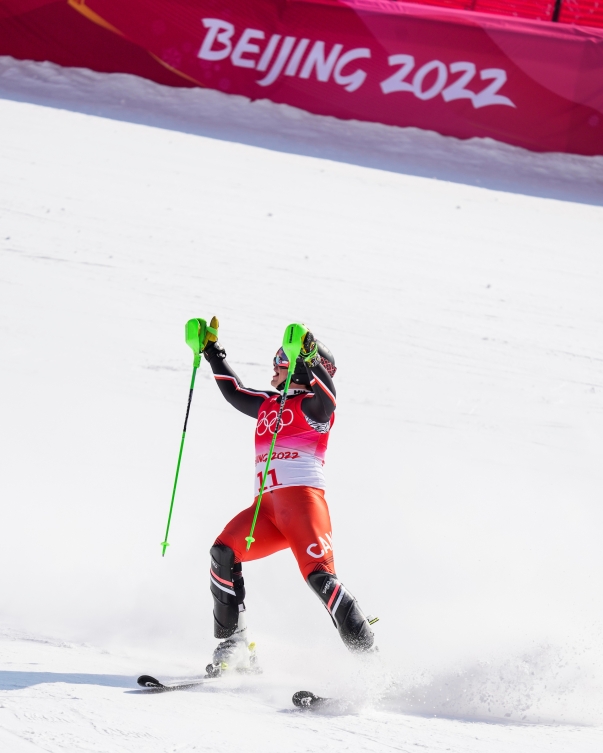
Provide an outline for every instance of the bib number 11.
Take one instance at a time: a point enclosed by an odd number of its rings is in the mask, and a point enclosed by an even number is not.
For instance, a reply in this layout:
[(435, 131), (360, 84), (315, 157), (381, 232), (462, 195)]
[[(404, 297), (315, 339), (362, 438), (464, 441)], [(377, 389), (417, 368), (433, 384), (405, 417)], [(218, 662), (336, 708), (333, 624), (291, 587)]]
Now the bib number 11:
[[(274, 469), (269, 469), (268, 472), (266, 482), (266, 488), (272, 488), (283, 485), (277, 480), (276, 470)], [(261, 488), (262, 481), (264, 473), (260, 472), (257, 475), (259, 482), (259, 488)]]

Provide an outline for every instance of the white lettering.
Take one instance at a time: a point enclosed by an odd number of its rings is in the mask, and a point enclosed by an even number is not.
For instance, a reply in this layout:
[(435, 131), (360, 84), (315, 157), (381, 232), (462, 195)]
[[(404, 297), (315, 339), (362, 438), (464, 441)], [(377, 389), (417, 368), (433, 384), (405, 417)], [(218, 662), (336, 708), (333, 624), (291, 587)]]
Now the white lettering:
[(246, 28), (236, 45), (231, 57), (232, 64), (239, 67), (248, 68), (255, 68), (255, 61), (243, 58), (243, 55), (247, 53), (252, 54), (257, 54), (261, 51), (259, 45), (250, 43), (250, 39), (264, 39), (264, 32), (254, 29)]
[(316, 547), (317, 549), (318, 545), (319, 544), (314, 543), (310, 545), (309, 545), (307, 549), (307, 553), (314, 558), (320, 558), (324, 556), (324, 552), (322, 549), (319, 554), (314, 554), (311, 550)]
[(304, 79), (308, 79), (312, 72), (312, 68), (316, 67), (316, 76), (319, 81), (326, 82), (329, 80), (337, 59), (343, 48), (342, 44), (335, 44), (329, 54), (328, 58), (325, 59), (325, 43), (322, 41), (317, 41), (310, 50), (300, 74), (300, 78)]
[[(415, 74), (411, 85), (405, 80), (414, 67), (415, 61), (414, 56), (401, 54), (388, 57), (388, 64), (401, 66), (395, 73), (379, 84), (384, 94), (396, 92), (411, 92), (418, 98), (425, 101), (435, 98), (440, 93), (446, 102), (462, 99), (470, 99), (475, 109), (491, 105), (517, 106), (509, 98), (497, 93), (507, 81), (506, 71), (502, 69), (485, 69), (479, 72), (481, 80), (493, 80), (483, 91), (476, 93), (466, 88), (469, 82), (476, 76), (476, 65), (468, 61), (459, 61), (451, 63), (448, 67), (441, 61), (435, 60), (425, 63)], [(427, 90), (422, 89), (425, 79), (431, 71), (437, 71), (435, 82)], [(463, 73), (453, 83), (445, 88), (448, 77), (448, 70), (452, 73)]]
[[(201, 59), (215, 61), (225, 59), (231, 54), (232, 48), (231, 40), (235, 30), (234, 26), (230, 23), (219, 19), (205, 18), (201, 21), (208, 30), (197, 56)], [(212, 48), (215, 42), (219, 42), (224, 46), (220, 49), (214, 50)]]
[(415, 65), (415, 60), (412, 55), (401, 54), (390, 56), (388, 60), (389, 65), (401, 65), (400, 69), (387, 79), (379, 84), (384, 94), (401, 91), (413, 91), (413, 86), (405, 81), (406, 76), (408, 75)]
[(493, 79), (492, 83), (482, 91), (476, 94), (473, 100), (473, 107), (478, 108), (490, 105), (503, 105), (510, 106), (515, 108), (516, 106), (508, 97), (496, 94), (507, 80), (507, 75), (505, 70), (501, 69), (485, 69), (480, 71), (480, 78), (483, 80)]
[(356, 91), (365, 81), (367, 73), (359, 69), (351, 74), (343, 75), (342, 71), (346, 65), (354, 60), (362, 58), (371, 58), (371, 53), (369, 48), (357, 48), (349, 51), (340, 57), (335, 67), (334, 78), (336, 83), (344, 87), (346, 91), (351, 92)]
[(323, 548), (324, 553), (329, 552), (327, 551), (332, 551), (332, 547), (321, 537), (319, 535), (319, 540), (320, 544)]
[[(257, 70), (266, 74), (257, 83), (263, 87), (272, 85), (280, 75), (308, 79), (314, 75), (318, 81), (327, 82), (332, 79), (350, 93), (362, 87), (368, 74), (358, 67), (350, 73), (343, 72), (355, 60), (372, 58), (370, 48), (355, 48), (343, 53), (343, 44), (334, 44), (327, 55), (326, 42), (273, 34), (263, 50), (254, 40), (265, 40), (266, 34), (261, 29), (245, 28), (233, 49), (234, 25), (230, 22), (214, 18), (202, 18), (202, 24), (207, 30), (197, 57), (209, 61), (220, 61), (230, 57), (233, 66)], [(422, 65), (415, 73), (411, 84), (407, 79), (415, 67), (415, 58), (407, 53), (388, 56), (389, 66), (400, 66), (393, 74), (379, 84), (383, 93), (409, 92), (422, 101), (427, 101), (441, 95), (445, 102), (469, 98), (476, 109), (493, 105), (516, 107), (511, 99), (498, 93), (507, 81), (507, 73), (504, 69), (490, 68), (479, 71), (480, 80), (491, 82), (480, 92), (476, 93), (467, 87), (477, 74), (476, 65), (469, 61), (457, 61), (447, 65), (436, 59)], [(449, 74), (462, 74), (449, 85)], [(425, 88), (427, 80), (434, 82)]]
[(475, 75), (476, 71), (476, 67), (474, 63), (466, 61), (459, 61), (449, 65), (450, 73), (464, 72), (461, 76), (449, 86), (442, 91), (442, 97), (447, 102), (465, 98), (474, 100), (474, 92), (465, 88)]
[(273, 34), (257, 66), (257, 71), (264, 71), (268, 68), (270, 61), (279, 42), (281, 38), (281, 34)]
[(285, 76), (295, 76), (304, 53), (310, 41), (309, 39), (301, 39), (298, 44), (290, 60), (285, 72)]
[(267, 76), (257, 82), (260, 85), (265, 86), (269, 86), (275, 81), (282, 71), (294, 45), (297, 37), (286, 36), (284, 39), (276, 59), (270, 71)]
[[(413, 90), (416, 97), (422, 100), (428, 100), (434, 98), (441, 92), (447, 81), (447, 68), (441, 61), (433, 60), (421, 67), (415, 74), (413, 81)], [(423, 91), (422, 86), (425, 78), (432, 70), (437, 70), (437, 77), (435, 82), (427, 91)]]

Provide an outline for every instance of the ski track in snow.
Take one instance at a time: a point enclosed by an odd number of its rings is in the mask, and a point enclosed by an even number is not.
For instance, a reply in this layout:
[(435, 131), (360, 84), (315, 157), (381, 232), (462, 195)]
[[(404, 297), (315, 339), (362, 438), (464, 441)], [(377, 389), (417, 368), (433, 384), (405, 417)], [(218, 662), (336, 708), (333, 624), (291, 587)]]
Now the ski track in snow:
[[(485, 140), (460, 141), (425, 132), (317, 117), (289, 108), (208, 91), (170, 89), (126, 75), (108, 75), (0, 58), (0, 192), (1, 516), (0, 747), (9, 751), (145, 751), (405, 751), (599, 753), (603, 747), (602, 555), (603, 350), (603, 158), (531, 153)], [(207, 550), (227, 519), (252, 500), (252, 426), (222, 402), (203, 364), (197, 380), (167, 556), (159, 556), (192, 364), (181, 334), (186, 319), (217, 313), (231, 363), (250, 386), (267, 385), (272, 355), (289, 320), (306, 320), (337, 355), (338, 412), (327, 464), (338, 573), (368, 612), (378, 613), (379, 658), (369, 663), (348, 656), (287, 551), (245, 566), (248, 612), (265, 674), (192, 691), (146, 696), (134, 684), (141, 672), (170, 677), (199, 675), (212, 652), (211, 605), (206, 582)], [(336, 708), (308, 715), (291, 707), (291, 694), (301, 688), (343, 699)]]

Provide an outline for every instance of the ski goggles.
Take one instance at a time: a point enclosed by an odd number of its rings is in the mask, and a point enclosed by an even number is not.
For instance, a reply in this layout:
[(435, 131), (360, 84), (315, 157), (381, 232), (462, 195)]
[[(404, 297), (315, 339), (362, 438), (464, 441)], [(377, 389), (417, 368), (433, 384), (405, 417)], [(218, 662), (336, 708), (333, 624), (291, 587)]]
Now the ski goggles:
[(277, 352), (273, 360), (274, 367), (284, 367), (289, 368), (289, 360), (282, 346)]

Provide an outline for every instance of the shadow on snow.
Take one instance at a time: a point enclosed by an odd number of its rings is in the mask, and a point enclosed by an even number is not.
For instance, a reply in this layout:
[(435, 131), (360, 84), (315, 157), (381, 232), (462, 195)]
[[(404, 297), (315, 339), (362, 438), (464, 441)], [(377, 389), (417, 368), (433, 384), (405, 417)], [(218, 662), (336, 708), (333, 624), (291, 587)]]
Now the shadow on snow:
[(136, 680), (133, 676), (121, 675), (77, 673), (22, 671), (0, 670), (0, 690), (17, 690), (45, 683), (62, 683), (80, 685), (102, 686), (132, 689), (136, 687)]
[(415, 128), (401, 128), (379, 124), (314, 115), (295, 108), (199, 88), (176, 88), (164, 86), (127, 74), (101, 74), (85, 69), (60, 67), (51, 63), (37, 63), (0, 56), (0, 98), (44, 106), (266, 149), (273, 151), (373, 168), (389, 172), (462, 184), (517, 194), (603, 206), (603, 156), (590, 157), (557, 153), (536, 153), (489, 139), (477, 138), (462, 140)]

